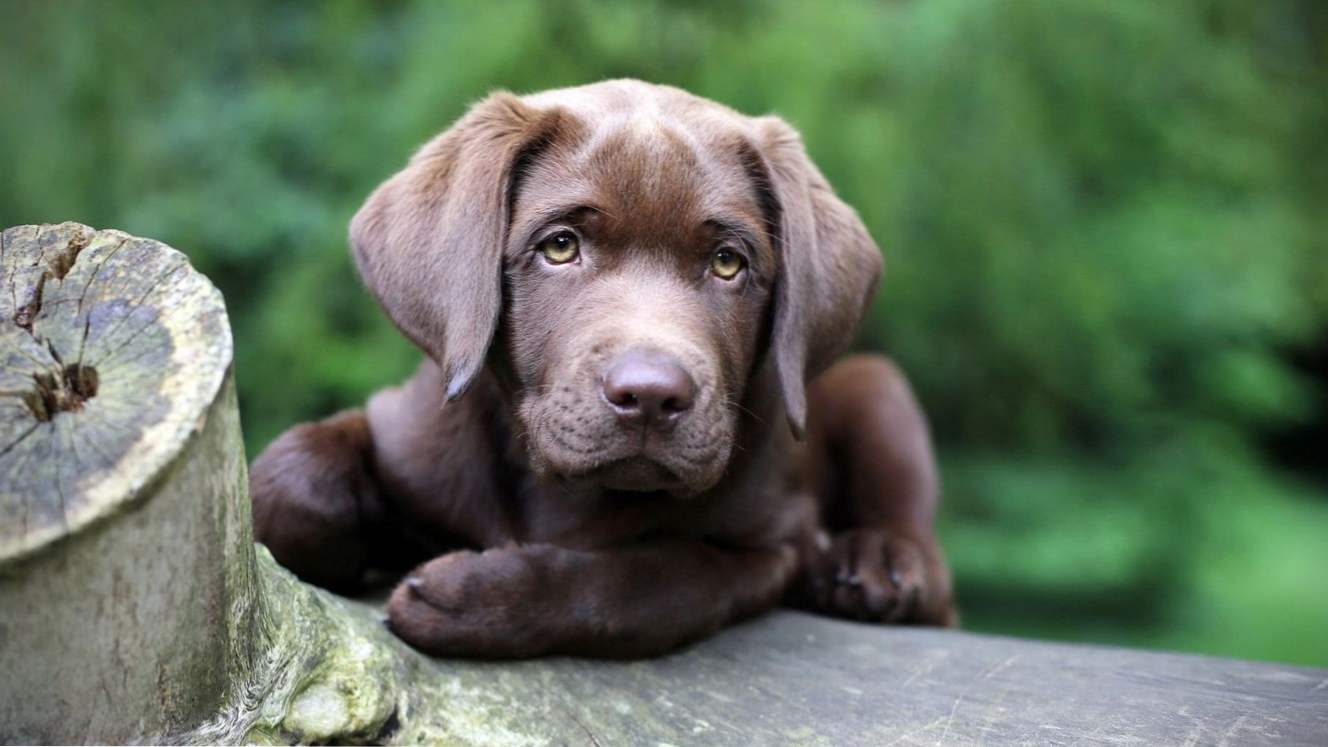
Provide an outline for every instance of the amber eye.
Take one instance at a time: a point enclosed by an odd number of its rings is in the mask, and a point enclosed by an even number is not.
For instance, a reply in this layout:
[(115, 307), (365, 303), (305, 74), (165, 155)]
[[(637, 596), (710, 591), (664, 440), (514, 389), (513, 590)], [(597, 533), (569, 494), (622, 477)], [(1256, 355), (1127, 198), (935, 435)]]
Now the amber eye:
[(721, 248), (713, 255), (710, 265), (711, 272), (716, 276), (725, 280), (731, 280), (737, 276), (745, 266), (745, 259), (738, 253), (726, 248)]
[(567, 263), (577, 259), (579, 252), (579, 242), (574, 234), (564, 231), (553, 235), (538, 244), (537, 249), (550, 264), (558, 265)]

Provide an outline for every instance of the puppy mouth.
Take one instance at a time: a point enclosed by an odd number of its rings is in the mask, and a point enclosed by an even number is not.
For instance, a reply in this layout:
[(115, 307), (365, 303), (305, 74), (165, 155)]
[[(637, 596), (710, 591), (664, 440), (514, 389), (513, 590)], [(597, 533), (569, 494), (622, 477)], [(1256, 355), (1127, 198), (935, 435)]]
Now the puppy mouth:
[(611, 490), (638, 492), (673, 491), (684, 487), (684, 481), (670, 469), (659, 463), (644, 456), (636, 455), (615, 460), (587, 472), (580, 478), (593, 482)]
[(626, 427), (606, 409), (584, 404), (591, 398), (563, 394), (524, 401), (519, 415), (529, 434), (527, 441), (532, 467), (538, 477), (593, 491), (604, 490), (629, 493), (659, 492), (680, 497), (700, 495), (722, 478), (732, 438), (731, 425), (721, 417), (724, 413), (707, 409), (707, 403), (702, 400), (689, 416), (669, 429)]

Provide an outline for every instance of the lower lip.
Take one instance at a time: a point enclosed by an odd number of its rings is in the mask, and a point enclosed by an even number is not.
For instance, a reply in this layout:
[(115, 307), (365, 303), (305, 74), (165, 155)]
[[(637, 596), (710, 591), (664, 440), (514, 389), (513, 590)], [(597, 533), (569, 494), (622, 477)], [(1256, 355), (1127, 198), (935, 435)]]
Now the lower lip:
[(677, 485), (679, 481), (671, 471), (659, 464), (641, 457), (635, 457), (618, 460), (596, 470), (593, 477), (611, 489), (642, 492), (646, 492), (664, 489)]

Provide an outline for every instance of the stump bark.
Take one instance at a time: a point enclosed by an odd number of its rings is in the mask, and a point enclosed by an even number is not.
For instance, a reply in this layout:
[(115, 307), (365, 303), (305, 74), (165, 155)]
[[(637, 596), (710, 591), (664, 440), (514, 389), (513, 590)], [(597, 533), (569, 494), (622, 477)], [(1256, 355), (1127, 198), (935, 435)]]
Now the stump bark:
[(712, 744), (1235, 743), (1322, 744), (1328, 732), (1328, 670), (848, 623), (784, 611), (768, 615), (671, 656), (640, 662), (595, 662), (565, 658), (500, 664), (427, 659), (406, 647), (378, 624), (379, 604), (340, 598), (299, 582), (252, 543), (245, 463), (235, 400), (230, 335), (220, 295), (179, 253), (157, 242), (68, 223), (7, 229), (0, 238), (0, 724), (0, 742), (588, 744)]

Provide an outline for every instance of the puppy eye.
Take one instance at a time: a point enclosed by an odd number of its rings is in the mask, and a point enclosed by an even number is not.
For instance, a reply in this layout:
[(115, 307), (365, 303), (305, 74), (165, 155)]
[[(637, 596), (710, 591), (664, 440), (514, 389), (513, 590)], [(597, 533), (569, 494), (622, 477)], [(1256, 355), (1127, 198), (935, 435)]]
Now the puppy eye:
[(579, 242), (575, 235), (570, 232), (564, 231), (550, 236), (539, 243), (536, 248), (550, 264), (559, 265), (568, 263), (576, 259), (579, 254)]
[(745, 259), (735, 251), (725, 248), (721, 248), (715, 252), (711, 259), (710, 270), (716, 276), (724, 280), (732, 280), (743, 270), (746, 265)]

